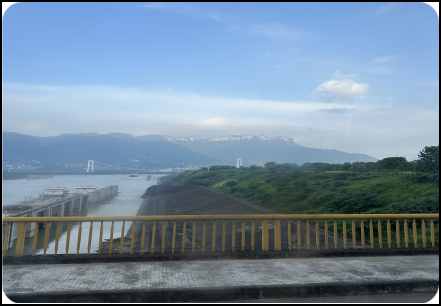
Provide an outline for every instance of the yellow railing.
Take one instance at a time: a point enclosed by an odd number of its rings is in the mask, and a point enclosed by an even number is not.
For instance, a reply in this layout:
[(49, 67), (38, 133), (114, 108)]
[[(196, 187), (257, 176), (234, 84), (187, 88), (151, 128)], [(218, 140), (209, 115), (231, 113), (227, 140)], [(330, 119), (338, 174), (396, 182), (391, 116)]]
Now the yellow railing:
[[(187, 222), (193, 221), (191, 232), (191, 249), (193, 253), (196, 248), (196, 221), (200, 222), (202, 227), (202, 238), (198, 239), (201, 252), (205, 252), (207, 235), (211, 235), (211, 241), (212, 251), (215, 252), (217, 246), (216, 242), (218, 221), (222, 221), (221, 239), (222, 243), (222, 252), (226, 251), (226, 221), (231, 222), (231, 251), (236, 251), (236, 233), (241, 231), (241, 247), (244, 252), (247, 240), (250, 245), (249, 249), (253, 251), (258, 249), (256, 242), (257, 238), (261, 238), (261, 251), (270, 251), (270, 230), (274, 231), (274, 251), (282, 250), (282, 240), (284, 236), (284, 245), (290, 250), (294, 249), (292, 243), (294, 238), (291, 225), (298, 224), (292, 228), (297, 231), (297, 249), (302, 249), (302, 225), (305, 227), (303, 220), (306, 220), (306, 247), (309, 251), (311, 244), (311, 228), (316, 231), (315, 236), (316, 250), (321, 248), (320, 230), (324, 236), (324, 243), (325, 249), (329, 249), (329, 228), (328, 220), (333, 220), (334, 248), (338, 248), (338, 236), (343, 236), (343, 246), (345, 250), (349, 247), (348, 239), (347, 220), (351, 221), (352, 248), (358, 247), (365, 248), (366, 242), (364, 221), (369, 221), (369, 244), (372, 249), (376, 243), (381, 249), (383, 245), (383, 233), (381, 221), (386, 222), (387, 246), (392, 247), (425, 247), (438, 245), (439, 225), (435, 236), (435, 229), (434, 220), (439, 220), (439, 214), (321, 214), (317, 215), (307, 214), (257, 214), (253, 215), (179, 215), (143, 216), (69, 217), (3, 217), (3, 257), (6, 254), (11, 232), (12, 224), (17, 222), (15, 256), (19, 257), (23, 255), (24, 244), (26, 235), (26, 226), (34, 223), (32, 251), (32, 255), (35, 255), (38, 236), (39, 224), (44, 223), (45, 229), (43, 255), (47, 253), (50, 223), (57, 223), (54, 251), (57, 256), (60, 234), (60, 223), (67, 222), (66, 243), (66, 255), (68, 255), (72, 222), (79, 222), (76, 253), (79, 254), (83, 222), (90, 222), (88, 241), (87, 254), (90, 254), (92, 236), (93, 222), (100, 222), (98, 253), (102, 252), (103, 222), (111, 222), (109, 246), (109, 254), (112, 254), (114, 227), (114, 221), (123, 221), (119, 253), (123, 252), (125, 222), (134, 221), (132, 228), (130, 240), (130, 254), (134, 253), (135, 239), (135, 222), (142, 222), (139, 253), (143, 254), (146, 237), (151, 241), (150, 252), (153, 253), (155, 249), (155, 239), (157, 235), (157, 223), (162, 223), (161, 252), (165, 253), (166, 235), (170, 241), (172, 254), (179, 249), (177, 236), (182, 235), (181, 242), (181, 252), (185, 252), (187, 241)], [(429, 219), (430, 237), (430, 244), (427, 240), (425, 219)], [(410, 236), (408, 230), (408, 219), (413, 220)], [(260, 225), (261, 237), (256, 236), (256, 225)], [(182, 231), (177, 232), (177, 222), (182, 222)], [(207, 232), (207, 221), (212, 221), (211, 225), (212, 229)], [(395, 232), (391, 228), (391, 220), (395, 220)], [(357, 232), (355, 220), (359, 220), (360, 228)], [(241, 229), (236, 230), (236, 224), (241, 221)], [(315, 227), (310, 224), (310, 220), (315, 220)], [(250, 234), (246, 235), (246, 222)], [(400, 240), (404, 232), (404, 243)], [(377, 238), (373, 233), (376, 226)], [(392, 233), (395, 237), (395, 242), (392, 242)], [(281, 223), (286, 230), (283, 234)], [(170, 223), (168, 227), (167, 222), (173, 222), (173, 228)], [(146, 224), (149, 225), (146, 236)], [(357, 235), (362, 239), (357, 241)], [(417, 227), (421, 220), (421, 225)]]

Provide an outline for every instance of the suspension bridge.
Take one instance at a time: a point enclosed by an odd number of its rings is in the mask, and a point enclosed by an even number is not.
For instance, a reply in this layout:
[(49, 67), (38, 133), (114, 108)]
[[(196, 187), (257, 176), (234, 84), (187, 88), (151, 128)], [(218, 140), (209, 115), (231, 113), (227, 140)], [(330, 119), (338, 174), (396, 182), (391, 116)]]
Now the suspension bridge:
[(138, 173), (170, 173), (174, 171), (179, 171), (183, 169), (174, 169), (170, 168), (162, 169), (148, 169), (140, 167), (125, 167), (116, 165), (112, 165), (104, 163), (94, 160), (88, 160), (86, 169), (82, 163), (79, 168), (78, 164), (76, 168), (69, 168), (67, 164), (65, 168), (55, 169), (24, 169), (26, 168), (18, 169), (12, 169), (7, 172), (14, 172), (26, 174), (32, 174), (36, 173), (43, 174), (84, 174), (85, 172), (91, 174), (121, 174), (137, 172)]
[(172, 172), (172, 168), (162, 170), (154, 169), (148, 169), (132, 167), (125, 167), (112, 165), (103, 163), (93, 160), (89, 160), (88, 163), (86, 170), (87, 173), (106, 172), (116, 172), (120, 173), (127, 172), (159, 172), (157, 171), (164, 172)]

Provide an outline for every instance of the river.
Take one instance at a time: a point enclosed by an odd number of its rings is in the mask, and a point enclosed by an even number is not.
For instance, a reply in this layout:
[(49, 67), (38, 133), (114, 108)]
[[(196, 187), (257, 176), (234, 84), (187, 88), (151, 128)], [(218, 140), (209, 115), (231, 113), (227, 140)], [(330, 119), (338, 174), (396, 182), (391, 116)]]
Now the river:
[[(23, 179), (2, 181), (2, 205), (5, 205), (24, 200), (31, 197), (38, 197), (45, 187), (65, 187), (74, 192), (74, 187), (83, 186), (95, 186), (102, 188), (111, 185), (118, 185), (118, 195), (110, 199), (100, 203), (91, 203), (83, 210), (73, 215), (90, 216), (135, 216), (143, 200), (140, 197), (149, 186), (156, 185), (158, 177), (165, 176), (162, 174), (151, 174), (151, 180), (146, 180), (147, 174), (136, 177), (131, 177), (127, 174), (117, 174), (113, 175), (58, 175), (53, 178), (42, 179), (38, 180), (29, 180)], [(79, 222), (72, 222), (69, 247), (69, 254), (76, 254), (77, 250), (77, 242)], [(81, 234), (80, 254), (87, 253), (90, 222), (83, 222)], [(67, 223), (60, 223), (60, 236), (58, 250), (58, 254), (65, 254), (67, 226)], [(90, 253), (94, 253), (98, 248), (99, 240), (100, 222), (93, 223), (92, 238)], [(55, 239), (56, 231), (56, 225), (51, 225), (49, 233), (49, 242), (46, 254), (54, 254)], [(43, 254), (44, 232), (46, 231), (40, 228), (38, 235), (36, 254)], [(33, 237), (25, 238), (24, 255), (31, 254), (32, 250)], [(111, 222), (104, 222), (103, 227), (103, 241), (110, 238), (110, 232)], [(114, 221), (114, 238), (121, 237), (121, 232), (122, 222)], [(7, 255), (13, 255), (15, 251), (15, 245), (7, 251)], [(125, 232), (130, 227), (131, 222), (125, 222)]]

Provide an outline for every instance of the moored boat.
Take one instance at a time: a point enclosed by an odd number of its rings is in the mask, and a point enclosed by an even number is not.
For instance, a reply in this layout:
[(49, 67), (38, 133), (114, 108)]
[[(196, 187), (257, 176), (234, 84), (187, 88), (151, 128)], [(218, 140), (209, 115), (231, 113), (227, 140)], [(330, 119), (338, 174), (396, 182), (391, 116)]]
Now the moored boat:
[(60, 197), (65, 196), (69, 194), (69, 190), (65, 187), (46, 187), (48, 188), (44, 188), (44, 190), (42, 194), (39, 195), (42, 197)]
[(78, 187), (75, 187), (75, 191), (76, 193), (80, 193), (82, 194), (92, 192), (98, 190), (98, 187), (94, 186), (82, 186)]

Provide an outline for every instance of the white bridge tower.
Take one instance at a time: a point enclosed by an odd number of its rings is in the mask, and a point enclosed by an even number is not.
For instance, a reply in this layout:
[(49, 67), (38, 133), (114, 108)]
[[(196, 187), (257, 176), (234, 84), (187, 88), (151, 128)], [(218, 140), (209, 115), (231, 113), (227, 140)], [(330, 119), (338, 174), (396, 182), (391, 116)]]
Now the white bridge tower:
[(93, 172), (94, 162), (94, 160), (90, 160), (88, 161), (87, 172)]
[(237, 163), (236, 168), (242, 167), (242, 158), (237, 158)]

